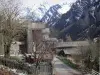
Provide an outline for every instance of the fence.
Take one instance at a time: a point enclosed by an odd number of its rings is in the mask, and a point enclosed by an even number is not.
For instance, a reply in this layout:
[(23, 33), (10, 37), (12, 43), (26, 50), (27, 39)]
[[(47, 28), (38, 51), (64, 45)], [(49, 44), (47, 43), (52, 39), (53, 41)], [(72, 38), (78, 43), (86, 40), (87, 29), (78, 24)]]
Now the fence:
[[(34, 69), (34, 75), (52, 75), (52, 65), (51, 65), (48, 63), (42, 63), (41, 65), (40, 63), (36, 69)], [(34, 65), (34, 67), (35, 67), (35, 66)]]

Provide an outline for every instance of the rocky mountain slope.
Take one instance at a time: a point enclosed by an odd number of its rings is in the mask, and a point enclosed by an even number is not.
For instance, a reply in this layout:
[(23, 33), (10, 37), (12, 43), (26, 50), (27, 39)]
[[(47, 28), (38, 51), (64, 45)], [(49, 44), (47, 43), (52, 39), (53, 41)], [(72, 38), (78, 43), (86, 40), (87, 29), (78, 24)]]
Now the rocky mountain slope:
[(51, 7), (50, 8), (45, 14), (41, 20), (41, 21), (46, 23), (50, 26), (56, 25), (54, 24), (59, 20), (61, 15), (59, 14), (58, 9), (62, 8), (61, 7), (58, 3), (57, 5), (55, 5)]
[(46, 6), (44, 5), (40, 5), (42, 6), (38, 8), (38, 12), (42, 13), (39, 15), (38, 13), (38, 17), (36, 14), (35, 18), (38, 18), (34, 21), (40, 21), (48, 24), (50, 28), (52, 28), (58, 31), (59, 31), (58, 38), (60, 38), (65, 39), (66, 37), (66, 35), (70, 35), (73, 41), (74, 40), (83, 40), (88, 38), (93, 39), (95, 37), (99, 36), (100, 34), (100, 0), (77, 0), (76, 2), (72, 4), (70, 9), (69, 10), (68, 12), (66, 9), (66, 13), (63, 14), (59, 13), (59, 9), (63, 8), (63, 4), (61, 5), (62, 4), (57, 4), (47, 8), (46, 7), (48, 4)]
[[(72, 3), (71, 9), (69, 11), (62, 15), (60, 15), (62, 17), (57, 18), (56, 16), (56, 19), (54, 19), (56, 20), (52, 19), (55, 18), (56, 15), (58, 15), (60, 14), (54, 13), (52, 11), (52, 17), (54, 17), (52, 18), (47, 18), (51, 20), (47, 21), (49, 20), (46, 20), (44, 22), (46, 21), (46, 23), (50, 24), (52, 27), (60, 31), (60, 33), (58, 37), (61, 38), (65, 39), (66, 34), (67, 35), (70, 35), (73, 40), (83, 40), (88, 38), (93, 39), (94, 37), (98, 37), (100, 34), (100, 11), (99, 12), (100, 8), (100, 0), (77, 0), (73, 5)], [(54, 10), (57, 11), (57, 10), (58, 9)], [(44, 18), (46, 19), (46, 17)]]

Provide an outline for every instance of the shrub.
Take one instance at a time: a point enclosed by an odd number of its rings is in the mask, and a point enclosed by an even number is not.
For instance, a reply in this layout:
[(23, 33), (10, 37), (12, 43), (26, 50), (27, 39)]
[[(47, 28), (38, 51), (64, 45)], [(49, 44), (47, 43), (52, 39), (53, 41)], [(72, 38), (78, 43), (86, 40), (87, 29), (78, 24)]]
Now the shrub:
[(99, 52), (100, 46), (100, 42), (95, 42), (97, 43), (91, 42), (90, 43), (90, 44), (85, 51), (84, 47), (81, 48), (82, 55), (81, 56), (82, 58), (81, 59), (83, 63), (82, 63), (84, 66), (85, 71), (87, 69), (89, 69), (90, 73), (92, 70), (93, 69), (97, 71), (99, 71)]
[[(34, 72), (32, 70), (35, 69), (31, 67), (33, 66), (30, 66), (27, 64), (21, 61), (12, 60), (7, 58), (2, 58), (4, 57), (0, 58), (0, 64), (4, 65), (11, 68), (15, 68), (21, 70), (23, 70), (31, 74), (32, 73)], [(31, 72), (30, 70), (31, 69)]]
[(60, 56), (65, 56), (65, 54), (63, 50), (62, 50), (57, 54)]

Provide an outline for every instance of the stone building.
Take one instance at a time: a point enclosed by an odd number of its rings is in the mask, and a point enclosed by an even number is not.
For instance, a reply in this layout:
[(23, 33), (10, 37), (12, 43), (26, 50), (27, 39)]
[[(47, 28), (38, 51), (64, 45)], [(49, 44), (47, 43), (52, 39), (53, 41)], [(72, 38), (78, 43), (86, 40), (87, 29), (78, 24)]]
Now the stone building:
[(27, 37), (27, 47), (28, 45), (27, 49), (27, 53), (29, 54), (33, 54), (35, 56), (36, 54), (36, 58), (40, 58), (48, 60), (49, 59), (50, 61), (53, 57), (53, 55), (52, 50), (54, 46), (54, 42), (58, 41), (56, 40), (58, 39), (52, 38), (49, 37), (50, 33), (49, 27), (48, 29), (46, 26), (46, 24), (42, 23), (33, 23), (28, 26)]
[(42, 29), (46, 28), (45, 27), (45, 24), (37, 23), (33, 23), (29, 25), (28, 24), (27, 37), (27, 53), (29, 53), (29, 54), (35, 51), (33, 51), (34, 46), (34, 42), (38, 44), (38, 42), (39, 44), (43, 37), (42, 34)]

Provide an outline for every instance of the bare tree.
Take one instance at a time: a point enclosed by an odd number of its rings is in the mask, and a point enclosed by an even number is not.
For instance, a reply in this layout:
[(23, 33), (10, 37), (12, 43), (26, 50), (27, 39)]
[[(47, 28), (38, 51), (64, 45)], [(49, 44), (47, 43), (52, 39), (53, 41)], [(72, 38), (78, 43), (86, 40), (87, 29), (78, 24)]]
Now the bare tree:
[(99, 41), (97, 42), (91, 42), (89, 46), (85, 47), (81, 47), (80, 52), (81, 50), (81, 55), (82, 65), (84, 65), (84, 67), (82, 67), (82, 69), (88, 71), (86, 72), (91, 72), (92, 70), (93, 69), (97, 71), (99, 71), (99, 56), (100, 46), (99, 48), (100, 42)]
[(40, 51), (39, 54), (38, 58), (41, 60), (39, 61), (43, 60), (47, 60), (49, 63), (53, 58), (53, 51), (55, 42), (50, 40), (46, 40), (41, 42), (39, 47), (38, 47)]
[(9, 57), (10, 55), (10, 47), (13, 40), (14, 39), (20, 36), (19, 34), (23, 32), (23, 27), (22, 29), (23, 25), (22, 27), (23, 23), (21, 19), (20, 20), (20, 15), (19, 15), (21, 10), (20, 9), (20, 2), (16, 0), (0, 0), (0, 28), (1, 26), (0, 30), (0, 34), (1, 32), (3, 36), (4, 48), (4, 53), (5, 57)]
[[(31, 8), (26, 8), (27, 14), (25, 17), (26, 17), (26, 19), (32, 22), (40, 21), (40, 20), (35, 11), (34, 9), (33, 12)], [(39, 14), (38, 13), (38, 15), (39, 15)]]
[(40, 59), (40, 61), (46, 59), (44, 58), (47, 53), (47, 57), (49, 58), (48, 54), (52, 55), (51, 56), (50, 60), (51, 59), (53, 58), (53, 51), (55, 43), (55, 41), (51, 40), (47, 40), (43, 38), (43, 35), (40, 30), (35, 30), (37, 31), (34, 31), (33, 35), (34, 37), (33, 38), (36, 49), (36, 51), (32, 53), (35, 55), (35, 59), (37, 55), (38, 59)]

